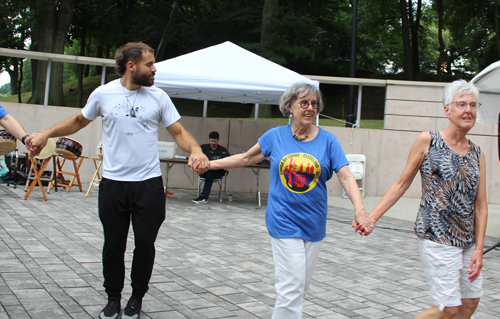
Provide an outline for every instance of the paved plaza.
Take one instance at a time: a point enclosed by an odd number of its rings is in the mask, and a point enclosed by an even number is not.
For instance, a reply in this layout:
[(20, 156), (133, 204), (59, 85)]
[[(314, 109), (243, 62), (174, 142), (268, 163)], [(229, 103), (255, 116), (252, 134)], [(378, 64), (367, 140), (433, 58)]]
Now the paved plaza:
[[(270, 242), (264, 219), (266, 199), (264, 195), (262, 210), (257, 209), (255, 194), (234, 194), (232, 203), (227, 201), (227, 194), (221, 204), (213, 194), (208, 204), (193, 204), (190, 200), (197, 196), (193, 190), (173, 189), (175, 198), (167, 199), (167, 218), (158, 236), (156, 262), (149, 290), (144, 299), (142, 318), (271, 318), (275, 295), (274, 288), (274, 273)], [(101, 250), (103, 242), (101, 226), (97, 214), (97, 187), (93, 188), (88, 198), (74, 188), (69, 193), (59, 190), (48, 195), (48, 201), (44, 203), (38, 186), (26, 201), (23, 187), (15, 188), (1, 184), (0, 190), (0, 319), (96, 318), (107, 301), (102, 284)], [(380, 220), (373, 234), (366, 238), (355, 234), (351, 229), (352, 211), (332, 206), (329, 210), (327, 236), (323, 244), (314, 278), (304, 306), (304, 318), (340, 319), (347, 318), (411, 318), (432, 304), (418, 256), (416, 239), (411, 221), (386, 217)], [(485, 293), (473, 318), (480, 319), (500, 317), (500, 248), (485, 254), (483, 272)], [(127, 274), (122, 302), (123, 308), (131, 292), (129, 277), (133, 243), (133, 236), (131, 232), (126, 258)], [(495, 243), (500, 239), (487, 237), (486, 247)]]

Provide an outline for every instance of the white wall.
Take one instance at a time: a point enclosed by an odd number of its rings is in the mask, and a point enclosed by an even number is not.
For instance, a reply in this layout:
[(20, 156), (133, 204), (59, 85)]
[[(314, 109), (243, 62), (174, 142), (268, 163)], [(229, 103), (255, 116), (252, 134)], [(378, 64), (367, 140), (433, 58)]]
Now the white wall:
[[(321, 127), (337, 136), (345, 153), (361, 153), (367, 156), (367, 170), (365, 196), (382, 196), (399, 176), (404, 168), (412, 144), (420, 131), (444, 129), (449, 122), (444, 115), (441, 99), (443, 85), (433, 86), (423, 86), (393, 85), (389, 84), (387, 88), (385, 111), (384, 130), (356, 129), (341, 127)], [(220, 144), (229, 148), (230, 153), (239, 153), (247, 150), (256, 143), (258, 139), (265, 131), (280, 124), (261, 122), (192, 117), (183, 117), (180, 122), (195, 138), (200, 144), (208, 143), (208, 132), (215, 130), (220, 133)], [(500, 187), (499, 183), (500, 169), (497, 146), (497, 125), (477, 123), (468, 137), (481, 147), (486, 154), (487, 170), (487, 194), (489, 203), (500, 204)], [(29, 132), (46, 128), (76, 113), (78, 109), (71, 108), (10, 103), (1, 103)], [(256, 192), (256, 177), (250, 169), (235, 169), (230, 171), (227, 181), (227, 190), (235, 192)], [(96, 149), (100, 139), (100, 120), (96, 120), (72, 137), (83, 145), (83, 155), (89, 157), (97, 155)], [(197, 189), (197, 176), (186, 165), (175, 165), (169, 175), (169, 187), (178, 188)], [(83, 182), (88, 184), (95, 170), (91, 160), (87, 158), (82, 165), (81, 176)], [(404, 196), (410, 198), (420, 198), (421, 192), (419, 174)], [(338, 180), (334, 177), (328, 182), (329, 196), (341, 196), (341, 189)], [(268, 193), (269, 175), (268, 170), (261, 170), (261, 192)], [(166, 130), (160, 130), (159, 139), (165, 141), (173, 141)], [(178, 149), (177, 154), (188, 155), (183, 150)], [(21, 151), (25, 150), (24, 146), (17, 144)], [(161, 164), (165, 173), (165, 164)]]

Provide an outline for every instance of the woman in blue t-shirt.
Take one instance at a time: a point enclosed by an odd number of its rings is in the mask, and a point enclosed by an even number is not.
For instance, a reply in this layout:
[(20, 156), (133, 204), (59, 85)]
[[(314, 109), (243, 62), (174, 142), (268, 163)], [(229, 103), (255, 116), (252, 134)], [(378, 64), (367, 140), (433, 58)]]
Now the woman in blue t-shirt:
[(368, 235), (372, 230), (371, 222), (364, 208), (358, 186), (348, 167), (348, 162), (336, 137), (332, 134), (312, 124), (317, 115), (323, 108), (321, 93), (315, 86), (305, 83), (295, 83), (280, 97), (280, 109), (285, 117), (291, 116), (292, 121), (290, 125), (274, 128), (265, 133), (251, 149), (245, 153), (210, 162), (209, 169), (214, 170), (249, 166), (261, 162), (266, 157), (270, 157), (270, 181), (266, 220), (266, 224), (271, 238), (275, 268), (275, 283), (277, 298), (272, 318), (302, 318), (302, 309), (303, 299), (310, 284), (322, 241), (326, 235), (327, 205), (327, 190), (326, 183), (335, 172), (355, 208), (355, 220), (352, 225), (363, 235)]

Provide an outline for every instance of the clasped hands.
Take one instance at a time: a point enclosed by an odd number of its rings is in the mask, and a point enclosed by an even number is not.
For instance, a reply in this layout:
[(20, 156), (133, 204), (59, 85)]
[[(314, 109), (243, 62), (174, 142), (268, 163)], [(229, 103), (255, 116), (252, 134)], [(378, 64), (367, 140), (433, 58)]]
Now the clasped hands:
[(47, 143), (47, 139), (43, 139), (43, 138), (40, 134), (35, 136), (36, 135), (30, 134), (24, 141), (25, 146), (33, 157), (39, 154), (46, 144)]
[(374, 228), (375, 222), (366, 212), (364, 208), (360, 209), (355, 212), (355, 218), (352, 224), (352, 226), (356, 232), (363, 236), (367, 236), (372, 232)]
[(203, 154), (204, 155), (200, 157), (191, 155), (188, 162), (188, 166), (197, 174), (200, 175), (204, 173), (209, 170), (210, 170), (210, 163), (207, 157)]

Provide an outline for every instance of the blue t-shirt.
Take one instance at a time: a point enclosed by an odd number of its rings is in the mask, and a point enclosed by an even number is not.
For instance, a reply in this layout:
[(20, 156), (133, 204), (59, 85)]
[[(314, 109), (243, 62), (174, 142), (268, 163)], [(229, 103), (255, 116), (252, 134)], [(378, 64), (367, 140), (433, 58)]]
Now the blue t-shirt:
[(4, 117), (4, 116), (8, 114), (8, 113), (0, 104), (0, 119)]
[(323, 129), (319, 128), (319, 133), (313, 140), (304, 142), (297, 141), (292, 135), (291, 125), (274, 128), (265, 133), (258, 141), (263, 155), (270, 158), (270, 183), (266, 216), (266, 223), (270, 236), (277, 238), (290, 238), (299, 237), (308, 241), (319, 241), (325, 238), (326, 234), (327, 204), (327, 190), (326, 183), (339, 169), (349, 164), (336, 137)]

